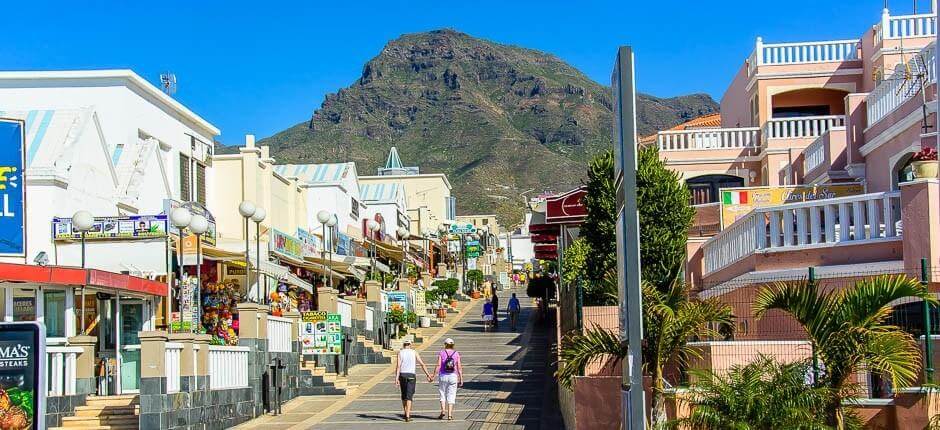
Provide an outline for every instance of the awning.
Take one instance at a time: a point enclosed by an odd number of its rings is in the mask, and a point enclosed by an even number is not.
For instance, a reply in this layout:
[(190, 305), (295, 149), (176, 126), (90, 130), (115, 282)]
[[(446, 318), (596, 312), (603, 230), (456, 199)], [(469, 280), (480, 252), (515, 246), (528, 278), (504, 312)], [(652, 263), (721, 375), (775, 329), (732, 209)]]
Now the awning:
[(377, 253), (400, 262), (402, 261), (404, 256), (404, 252), (402, 248), (396, 245), (391, 244), (382, 242), (372, 242), (375, 244)]
[(206, 245), (202, 245), (201, 250), (204, 257), (210, 259), (218, 261), (228, 261), (239, 260), (244, 261), (245, 256), (244, 252), (234, 252), (211, 246)]
[(88, 287), (140, 293), (156, 296), (167, 296), (168, 287), (165, 283), (128, 275), (100, 270), (57, 266), (40, 266), (10, 263), (0, 263), (0, 282), (26, 283), (46, 285), (73, 286), (88, 286)]
[(259, 271), (263, 274), (268, 276), (278, 281), (284, 281), (290, 284), (295, 285), (308, 291), (309, 292), (314, 293), (314, 288), (309, 282), (305, 281), (292, 273), (289, 268), (269, 261), (261, 261)]

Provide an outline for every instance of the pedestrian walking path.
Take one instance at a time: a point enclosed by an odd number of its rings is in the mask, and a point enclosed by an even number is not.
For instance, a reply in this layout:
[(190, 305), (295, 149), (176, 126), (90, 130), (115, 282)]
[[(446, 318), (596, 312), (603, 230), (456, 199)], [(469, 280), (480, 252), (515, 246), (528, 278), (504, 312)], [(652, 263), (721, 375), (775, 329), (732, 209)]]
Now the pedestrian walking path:
[[(396, 429), (466, 429), (561, 428), (554, 400), (553, 380), (550, 370), (551, 354), (547, 327), (537, 323), (537, 310), (528, 299), (522, 299), (523, 306), (516, 332), (511, 331), (506, 313), (502, 311), (498, 330), (484, 333), (480, 316), (483, 300), (475, 301), (461, 312), (453, 321), (435, 333), (425, 332), (425, 343), (416, 348), (432, 371), (443, 340), (448, 337), (454, 339), (464, 365), (464, 386), (459, 390), (453, 421), (438, 421), (439, 399), (436, 384), (427, 383), (419, 369), (419, 381), (414, 400), (411, 422), (404, 422), (399, 392), (394, 382), (394, 370), (391, 365), (357, 366), (350, 370), (350, 384), (359, 386), (356, 391), (342, 398), (307, 397), (294, 400), (285, 406), (283, 416), (267, 417), (245, 424), (242, 428), (289, 430), (310, 429), (360, 429), (367, 428)], [(510, 292), (500, 292), (500, 304), (504, 311)]]

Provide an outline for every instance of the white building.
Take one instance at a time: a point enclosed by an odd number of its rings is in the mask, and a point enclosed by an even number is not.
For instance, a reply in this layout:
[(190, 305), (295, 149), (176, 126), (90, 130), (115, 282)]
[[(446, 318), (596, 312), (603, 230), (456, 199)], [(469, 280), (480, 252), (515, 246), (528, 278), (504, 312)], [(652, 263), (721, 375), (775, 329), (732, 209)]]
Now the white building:
[(360, 196), (360, 187), (355, 163), (347, 162), (345, 163), (319, 164), (294, 164), (278, 165), (274, 168), (276, 173), (287, 178), (297, 178), (302, 187), (307, 188), (307, 212), (310, 226), (318, 226), (317, 215), (320, 210), (325, 210), (337, 216), (337, 231), (358, 239), (362, 238), (361, 218), (366, 207)]
[[(361, 185), (361, 196), (366, 206), (364, 216), (369, 219), (376, 219), (376, 215), (380, 214), (385, 221), (385, 234), (393, 236), (399, 227), (410, 229), (411, 221), (406, 203), (404, 187), (400, 184), (369, 183)], [(416, 235), (421, 232), (412, 232)]]

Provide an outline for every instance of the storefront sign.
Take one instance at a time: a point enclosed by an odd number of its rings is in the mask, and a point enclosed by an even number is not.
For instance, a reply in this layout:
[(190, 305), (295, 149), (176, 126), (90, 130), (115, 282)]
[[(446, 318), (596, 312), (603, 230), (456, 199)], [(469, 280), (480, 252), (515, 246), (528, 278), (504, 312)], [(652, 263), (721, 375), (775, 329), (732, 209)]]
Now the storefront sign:
[(299, 239), (275, 229), (271, 229), (270, 251), (301, 260), (304, 258), (303, 244)]
[(468, 223), (455, 223), (450, 225), (449, 232), (452, 234), (470, 234), (476, 232), (476, 228), (472, 224)]
[[(211, 246), (215, 246), (217, 242), (217, 231), (216, 222), (211, 212), (203, 205), (197, 202), (188, 202), (182, 203), (176, 200), (164, 199), (164, 214), (169, 214), (174, 209), (180, 207), (186, 207), (193, 215), (198, 214), (204, 216), (208, 222), (208, 229), (201, 237), (202, 243)], [(175, 230), (169, 230), (171, 235), (178, 235)]]
[[(85, 233), (85, 239), (90, 240), (140, 239), (159, 238), (167, 237), (167, 215), (140, 215), (137, 216), (95, 217), (91, 230)], [(54, 240), (81, 240), (81, 233), (74, 229), (70, 218), (64, 218), (54, 217), (52, 223)]]
[(405, 311), (409, 310), (409, 302), (407, 292), (391, 291), (387, 293), (388, 301), (388, 306), (389, 310), (399, 307)]
[(722, 228), (728, 227), (738, 219), (746, 215), (754, 209), (785, 204), (819, 200), (863, 194), (864, 186), (858, 183), (794, 186), (764, 187), (733, 188), (721, 190), (721, 218)]
[(25, 224), (24, 207), (26, 186), (22, 180), (24, 167), (24, 154), (25, 126), (23, 121), (6, 119), (0, 119), (0, 148), (5, 148), (0, 154), (0, 239), (0, 255), (11, 256), (23, 256), (25, 252)]
[(337, 239), (336, 253), (340, 255), (354, 255), (350, 253), (352, 240), (349, 236), (341, 232), (337, 232)]
[(426, 315), (427, 311), (427, 306), (425, 292), (423, 289), (418, 289), (416, 288), (411, 290), (412, 292), (412, 303), (414, 303), (414, 311), (417, 315), (421, 316)]
[(582, 187), (562, 194), (546, 198), (546, 203), (545, 222), (549, 224), (556, 224), (581, 223), (587, 216), (587, 209), (582, 200), (587, 193), (587, 189)]
[(297, 237), (300, 241), (302, 245), (302, 252), (304, 256), (316, 256), (323, 247), (323, 242), (320, 238), (305, 230), (298, 227), (297, 232)]
[(236, 265), (229, 262), (225, 264), (225, 272), (226, 276), (245, 276), (245, 269), (244, 265)]
[(46, 380), (45, 331), (39, 323), (0, 323), (0, 387), (5, 392), (3, 396), (5, 401), (0, 402), (0, 417), (2, 417), (2, 428), (20, 430), (46, 428), (43, 424), (47, 390)]
[(342, 353), (341, 315), (337, 313), (328, 313), (321, 311), (301, 312), (301, 321), (300, 338), (303, 354), (325, 354), (334, 355)]
[(478, 258), (480, 255), (480, 245), (479, 241), (467, 241), (466, 244), (466, 258)]

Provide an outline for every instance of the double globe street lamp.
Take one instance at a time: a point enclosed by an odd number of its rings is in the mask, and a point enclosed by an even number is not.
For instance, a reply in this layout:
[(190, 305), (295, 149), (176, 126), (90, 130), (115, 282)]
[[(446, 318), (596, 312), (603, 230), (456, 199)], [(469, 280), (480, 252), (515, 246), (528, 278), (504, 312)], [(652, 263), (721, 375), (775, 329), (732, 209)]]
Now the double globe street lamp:
[[(322, 239), (323, 245), (321, 251), (321, 260), (326, 260), (327, 256), (325, 254), (328, 247), (329, 249), (328, 270), (325, 275), (326, 279), (326, 283), (331, 290), (332, 288), (332, 272), (333, 236), (332, 232), (338, 221), (336, 215), (324, 210), (320, 210), (317, 215), (317, 220), (321, 223), (322, 229)], [(331, 228), (330, 229), (328, 234), (327, 227)]]
[(266, 212), (264, 208), (256, 206), (253, 202), (245, 200), (240, 203), (238, 209), (240, 214), (245, 220), (245, 260), (246, 282), (246, 289), (249, 288), (250, 278), (250, 257), (249, 228), (249, 220), (255, 222), (256, 226), (256, 281), (258, 284), (256, 287), (254, 297), (257, 303), (262, 302), (258, 296), (258, 288), (260, 288), (260, 224), (266, 217)]
[[(372, 251), (370, 261), (370, 272), (369, 277), (374, 280), (375, 274), (376, 244), (375, 236), (376, 232), (380, 229), (380, 225), (374, 220), (369, 219), (366, 224), (366, 227), (368, 231), (368, 236), (372, 243)], [(384, 288), (384, 281), (383, 286)]]
[[(194, 309), (195, 321), (190, 330), (195, 330), (201, 319), (201, 237), (209, 230), (209, 223), (207, 218), (200, 214), (194, 214), (185, 207), (177, 207), (170, 212), (170, 222), (177, 230), (179, 239), (177, 252), (178, 262), (178, 276), (177, 287), (181, 300), (183, 291), (182, 286), (185, 265), (183, 251), (183, 244), (186, 236), (185, 230), (189, 230), (195, 237), (196, 257), (195, 261), (196, 269), (196, 285), (194, 289)], [(170, 297), (170, 310), (172, 314), (172, 297)], [(182, 308), (181, 313), (181, 328), (182, 326)]]
[(396, 231), (396, 235), (400, 246), (402, 246), (403, 252), (402, 262), (401, 267), (401, 278), (405, 278), (407, 275), (406, 266), (408, 253), (407, 248), (408, 244), (407, 241), (410, 237), (410, 233), (407, 229), (403, 227), (399, 227)]

